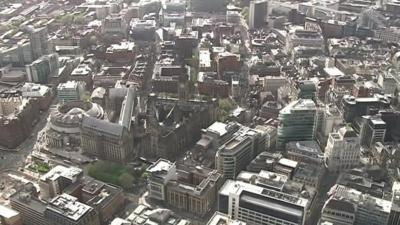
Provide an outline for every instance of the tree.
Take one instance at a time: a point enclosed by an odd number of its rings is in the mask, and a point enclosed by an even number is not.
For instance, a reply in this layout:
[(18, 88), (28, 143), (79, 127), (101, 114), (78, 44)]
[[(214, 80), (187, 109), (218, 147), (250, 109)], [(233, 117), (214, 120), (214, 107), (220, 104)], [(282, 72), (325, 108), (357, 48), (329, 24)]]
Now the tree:
[(218, 105), (219, 103), (217, 115), (219, 121), (225, 121), (229, 115), (231, 111), (235, 108), (235, 104), (234, 103), (231, 99), (227, 98), (223, 99), (219, 99)]
[(120, 184), (124, 189), (128, 189), (132, 188), (134, 182), (134, 178), (131, 174), (124, 172), (126, 173), (121, 174), (118, 179), (118, 180)]

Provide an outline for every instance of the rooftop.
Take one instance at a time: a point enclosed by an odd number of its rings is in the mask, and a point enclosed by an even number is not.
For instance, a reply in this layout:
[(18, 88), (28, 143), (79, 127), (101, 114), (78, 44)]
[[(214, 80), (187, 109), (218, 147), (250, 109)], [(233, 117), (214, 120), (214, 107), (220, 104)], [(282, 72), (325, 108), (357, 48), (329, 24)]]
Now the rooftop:
[(300, 99), (290, 103), (284, 108), (280, 111), (280, 113), (285, 114), (289, 114), (293, 112), (294, 111), (305, 111), (316, 110), (316, 106), (314, 102), (310, 99)]
[(77, 221), (81, 219), (85, 214), (92, 210), (92, 208), (82, 203), (78, 202), (77, 198), (67, 194), (62, 194), (52, 199), (47, 208), (48, 209), (67, 217), (73, 221)]

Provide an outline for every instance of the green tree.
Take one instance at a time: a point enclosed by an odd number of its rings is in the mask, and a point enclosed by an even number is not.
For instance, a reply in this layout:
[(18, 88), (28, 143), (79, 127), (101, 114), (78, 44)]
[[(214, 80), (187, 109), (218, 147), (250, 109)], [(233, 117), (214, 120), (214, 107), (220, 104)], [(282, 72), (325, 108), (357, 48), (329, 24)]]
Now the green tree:
[(225, 99), (219, 99), (218, 106), (217, 116), (219, 121), (225, 121), (229, 115), (231, 111), (235, 108), (235, 104), (232, 100), (228, 98), (223, 98)]
[(120, 175), (118, 179), (119, 183), (124, 189), (128, 189), (132, 188), (133, 184), (135, 180), (133, 176), (131, 174), (127, 173), (124, 173)]

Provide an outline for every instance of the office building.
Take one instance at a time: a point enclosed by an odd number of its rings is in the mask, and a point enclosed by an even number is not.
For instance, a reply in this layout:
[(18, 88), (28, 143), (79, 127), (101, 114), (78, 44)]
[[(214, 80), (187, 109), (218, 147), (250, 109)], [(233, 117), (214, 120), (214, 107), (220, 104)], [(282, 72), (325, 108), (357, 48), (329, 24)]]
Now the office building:
[(76, 101), (80, 100), (81, 96), (82, 89), (80, 83), (76, 81), (68, 81), (65, 83), (60, 83), (57, 88), (57, 96), (60, 102), (65, 103), (65, 102)]
[(227, 180), (220, 190), (218, 198), (218, 211), (227, 214), (230, 218), (244, 222), (248, 224), (267, 225), (271, 224), (282, 225), (305, 225), (306, 210), (309, 203), (307, 199), (301, 198), (281, 192), (264, 188), (251, 184), (238, 181)]
[(292, 102), (280, 111), (278, 119), (279, 123), (277, 135), (277, 149), (284, 149), (287, 142), (294, 141), (302, 141), (313, 140), (315, 132), (316, 118), (316, 108), (315, 104), (312, 100), (308, 99), (301, 99)]
[(375, 143), (379, 142), (384, 143), (386, 132), (386, 123), (378, 116), (364, 116), (363, 115), (361, 124), (362, 122), (360, 133), (360, 142), (361, 146), (369, 147), (373, 147)]
[(40, 110), (44, 111), (48, 109), (53, 99), (53, 92), (51, 88), (47, 86), (33, 83), (25, 83), (20, 89), (22, 93), (22, 97), (27, 98), (31, 98), (37, 100), (39, 105)]
[(164, 159), (160, 159), (148, 168), (147, 171), (149, 175), (148, 180), (149, 195), (151, 198), (163, 201), (170, 207), (196, 215), (203, 216), (209, 213), (213, 208), (219, 187), (222, 185), (222, 176), (218, 171), (199, 166), (196, 167), (179, 164), (178, 166)]
[(255, 0), (250, 2), (249, 13), (249, 22), (248, 20), (249, 28), (251, 29), (255, 29), (263, 27), (265, 25), (267, 14), (268, 16), (268, 1), (266, 0)]
[(390, 99), (386, 96), (382, 95), (375, 95), (372, 97), (363, 97), (357, 98), (349, 95), (345, 95), (342, 100), (343, 114), (344, 120), (347, 122), (354, 122), (356, 118), (366, 115), (374, 114), (373, 112), (383, 109), (389, 108), (391, 103)]
[(64, 189), (70, 185), (78, 181), (83, 176), (83, 172), (81, 169), (74, 167), (67, 168), (63, 166), (59, 165), (52, 169), (47, 173), (45, 175), (41, 176), (39, 181), (40, 193), (41, 199), (45, 200), (49, 200), (62, 193), (63, 193)]
[(154, 199), (165, 201), (167, 197), (166, 194), (166, 187), (167, 183), (171, 180), (177, 180), (176, 167), (175, 163), (173, 163), (167, 160), (163, 159), (159, 159), (159, 160), (145, 170), (149, 173), (148, 180), (149, 196)]
[(334, 172), (339, 172), (345, 170), (351, 169), (359, 165), (360, 161), (360, 139), (352, 128), (347, 126), (339, 129), (338, 132), (332, 132), (329, 136), (327, 145), (325, 149), (325, 164), (329, 171)]
[(256, 143), (257, 132), (249, 128), (242, 126), (235, 134), (231, 139), (224, 143), (219, 147), (217, 152), (215, 156), (215, 165), (217, 170), (223, 174), (224, 178), (229, 179), (234, 179), (239, 173), (241, 171), (246, 168), (246, 167), (256, 155), (255, 150), (256, 152), (257, 141)]
[(59, 67), (59, 61), (58, 54), (49, 54), (51, 55), (46, 55), (41, 57), (30, 64), (26, 65), (27, 79), (30, 82), (44, 84), (48, 83), (52, 76), (57, 75), (58, 75)]
[(47, 206), (45, 212), (45, 216), (47, 220), (51, 223), (57, 222), (57, 224), (62, 225), (83, 225), (81, 224), (90, 225), (100, 225), (99, 219), (96, 211), (91, 207), (78, 201), (77, 198), (67, 194), (61, 194), (50, 201)]
[(125, 163), (134, 156), (133, 147), (132, 148), (133, 142), (131, 136), (128, 131), (124, 126), (106, 121), (91, 117), (84, 117), (82, 121), (81, 132), (81, 148), (86, 154), (98, 157), (102, 159), (116, 162)]

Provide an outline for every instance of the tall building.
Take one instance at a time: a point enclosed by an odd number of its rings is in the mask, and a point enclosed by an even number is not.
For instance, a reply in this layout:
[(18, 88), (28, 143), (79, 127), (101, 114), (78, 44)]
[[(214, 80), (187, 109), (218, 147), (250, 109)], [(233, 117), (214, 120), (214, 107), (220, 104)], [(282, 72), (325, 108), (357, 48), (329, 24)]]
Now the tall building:
[(360, 139), (352, 128), (347, 126), (339, 129), (339, 131), (331, 133), (329, 136), (327, 145), (325, 149), (325, 164), (329, 171), (335, 172), (339, 172), (345, 170), (353, 168), (359, 165), (360, 161)]
[(38, 28), (34, 28), (31, 26), (27, 28), (29, 34), (29, 38), (31, 43), (31, 47), (32, 51), (33, 59), (36, 59), (43, 55), (48, 54), (49, 54), (49, 44), (48, 31), (46, 26), (45, 26)]
[(126, 127), (113, 123), (91, 117), (84, 117), (82, 121), (81, 134), (81, 147), (83, 151), (87, 154), (95, 156), (107, 160), (124, 163), (128, 160), (133, 157), (133, 142), (131, 136), (126, 128)]
[(68, 81), (65, 83), (60, 83), (57, 88), (57, 96), (60, 102), (64, 103), (67, 102), (80, 100), (80, 95), (81, 97), (80, 91), (81, 91), (79, 86), (80, 86), (78, 82), (74, 81)]
[(317, 113), (315, 104), (312, 100), (308, 99), (301, 99), (292, 102), (280, 111), (278, 119), (279, 120), (277, 144), (277, 149), (284, 149), (287, 142), (292, 141), (300, 141), (313, 140), (315, 132), (316, 118), (316, 113)]
[(250, 225), (268, 225), (272, 224), (279, 225), (305, 225), (306, 209), (309, 203), (307, 199), (301, 198), (275, 190), (267, 189), (251, 184), (239, 181), (227, 180), (220, 190), (218, 198), (218, 211), (227, 214), (229, 218), (245, 222)]
[[(229, 139), (219, 145), (218, 149), (215, 156), (215, 166), (218, 171), (222, 173), (224, 177), (229, 179), (234, 179), (240, 172), (246, 168), (253, 158), (266, 149), (267, 137), (267, 133), (262, 131), (258, 129), (254, 129), (238, 124), (236, 124), (239, 128)], [(228, 129), (235, 126), (229, 123)]]
[(58, 74), (59, 65), (59, 61), (58, 54), (50, 54), (41, 57), (30, 64), (26, 66), (27, 78), (29, 82), (45, 84), (49, 81), (52, 75)]
[(251, 29), (255, 29), (260, 28), (265, 24), (266, 18), (268, 14), (268, 1), (266, 0), (256, 0), (250, 2), (249, 13), (249, 21), (248, 21), (250, 30)]
[(380, 142), (384, 143), (386, 131), (386, 124), (380, 117), (372, 116), (363, 116), (361, 128), (360, 133), (360, 143), (362, 146), (369, 147), (373, 147), (376, 142)]

